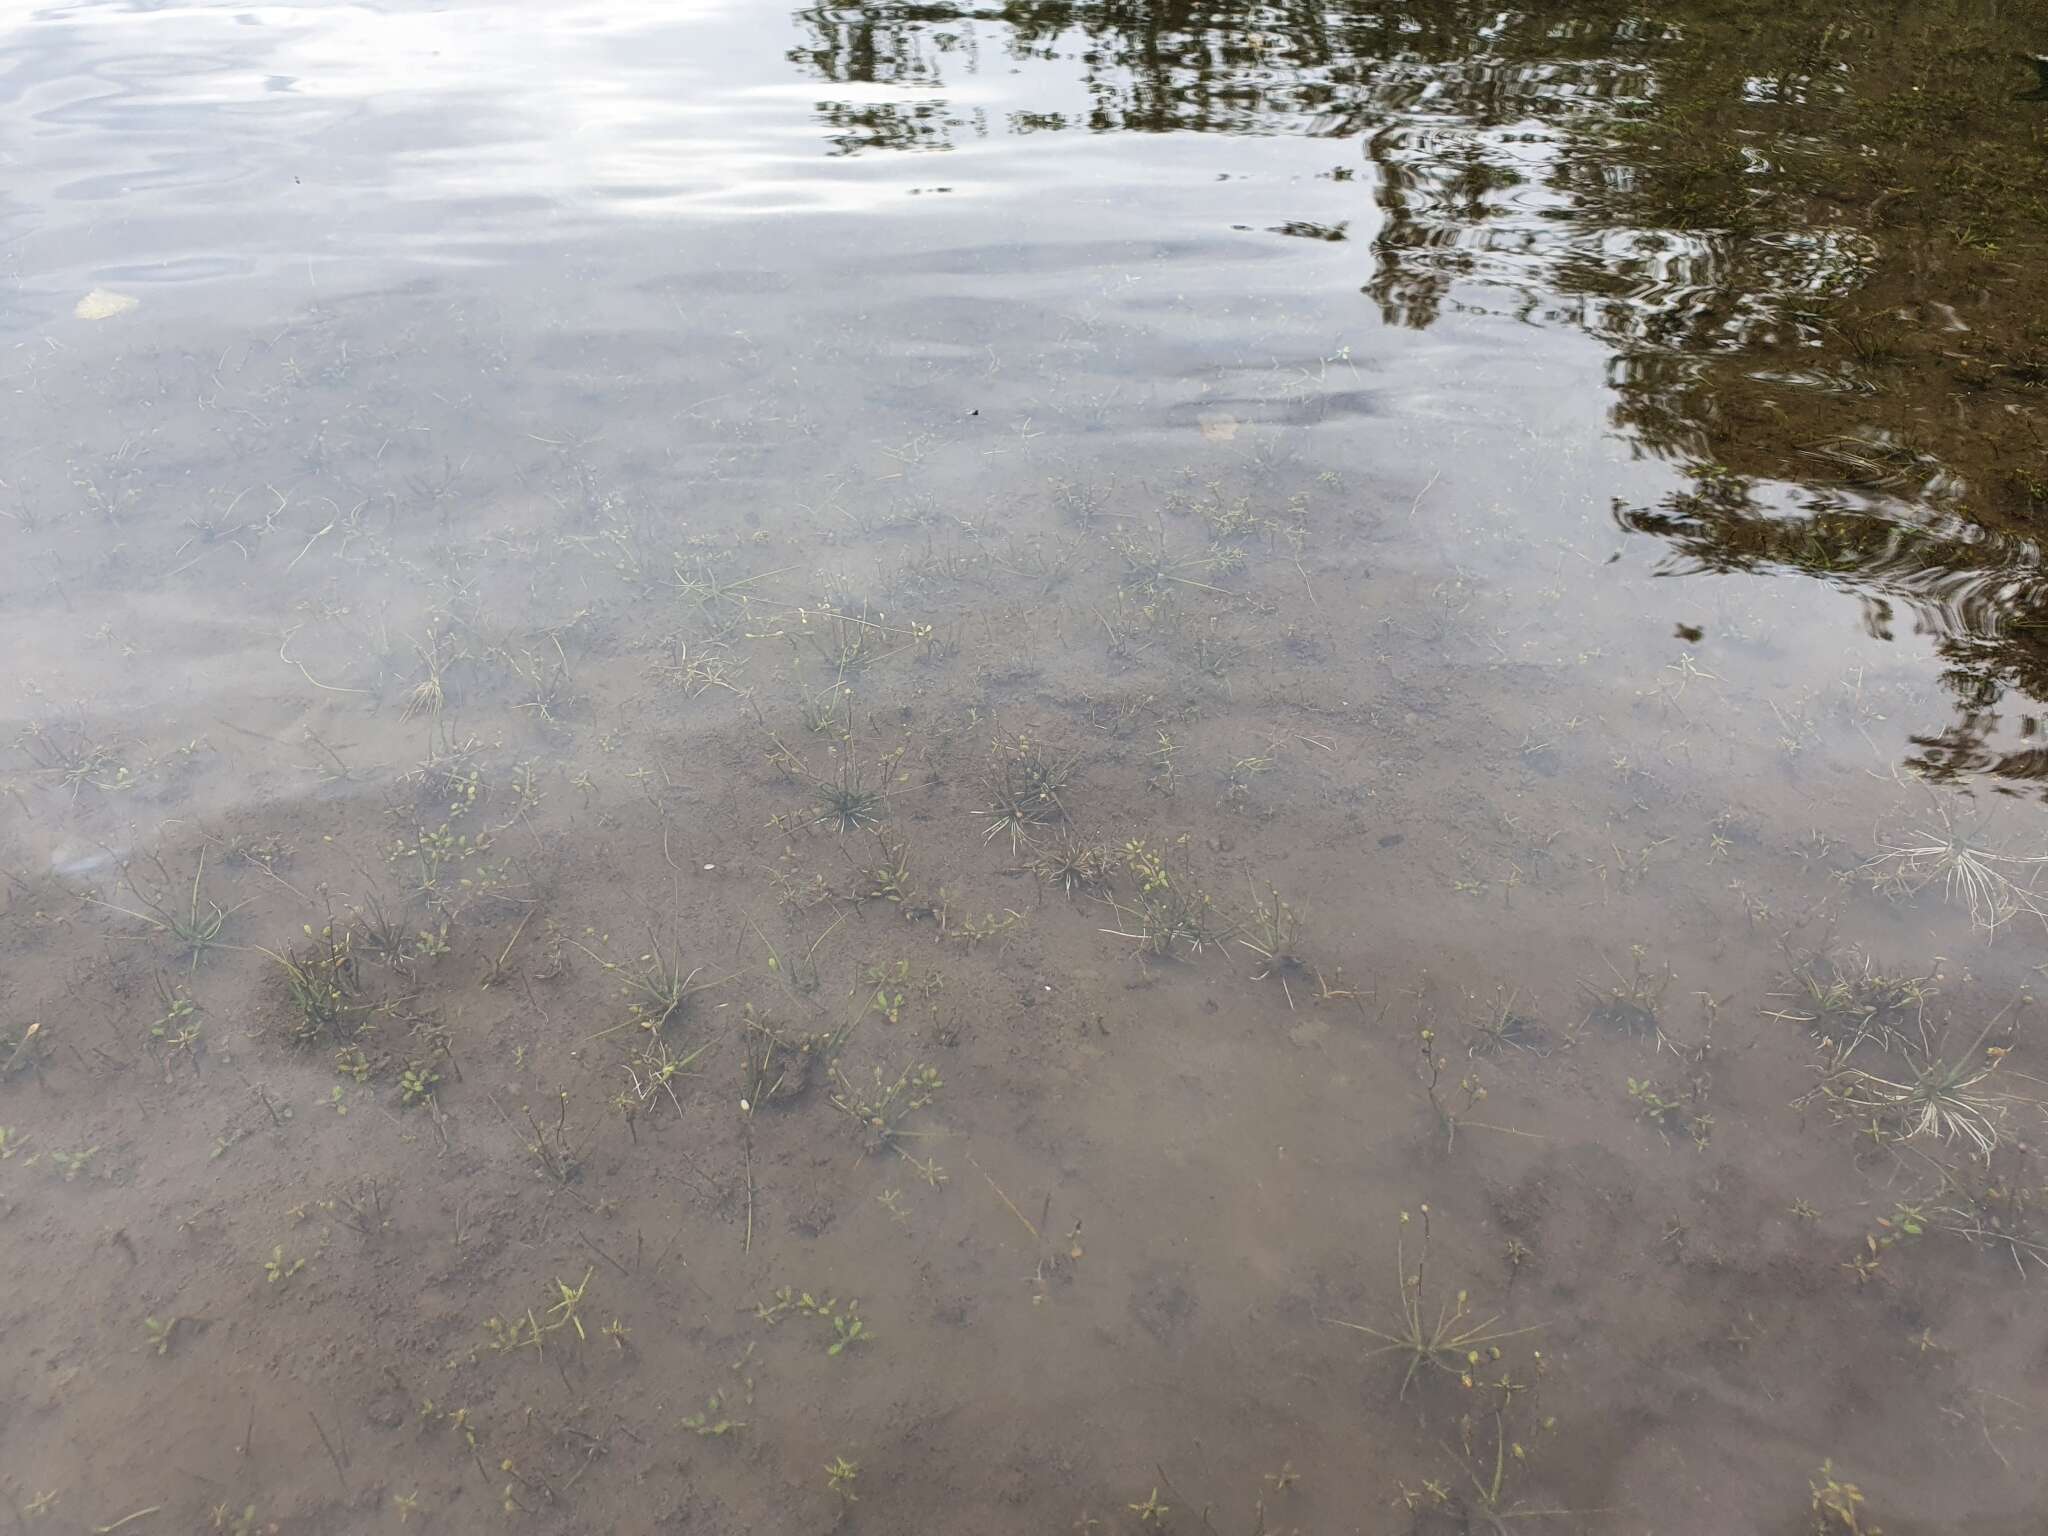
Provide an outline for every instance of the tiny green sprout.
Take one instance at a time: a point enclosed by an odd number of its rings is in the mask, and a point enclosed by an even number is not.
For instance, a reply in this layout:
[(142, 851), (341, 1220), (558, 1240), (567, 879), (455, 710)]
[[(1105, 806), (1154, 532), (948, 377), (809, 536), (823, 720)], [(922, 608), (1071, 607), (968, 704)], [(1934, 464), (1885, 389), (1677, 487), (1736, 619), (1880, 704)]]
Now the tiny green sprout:
[(305, 1268), (307, 1263), (304, 1256), (286, 1261), (282, 1244), (274, 1246), (271, 1257), (264, 1265), (267, 1283), (271, 1285), (282, 1285)]
[(338, 1116), (345, 1117), (349, 1112), (349, 1107), (346, 1101), (345, 1091), (340, 1084), (331, 1085), (328, 1106), (334, 1110)]
[(1126, 1505), (1129, 1510), (1138, 1515), (1141, 1524), (1163, 1526), (1165, 1519), (1170, 1513), (1170, 1507), (1160, 1502), (1158, 1488), (1154, 1487), (1144, 1502)]
[(1837, 1532), (1847, 1536), (1878, 1536), (1876, 1528), (1865, 1523), (1863, 1513), (1864, 1497), (1858, 1485), (1838, 1480), (1831, 1460), (1825, 1460), (1820, 1468), (1810, 1479), (1812, 1506), (1816, 1529), (1825, 1532)]
[[(513, 1490), (517, 1487), (525, 1488), (530, 1495), (536, 1487), (536, 1479), (530, 1478), (521, 1473), (512, 1458), (506, 1457), (499, 1463), (499, 1469), (512, 1480), (506, 1484), (503, 1493), (505, 1512), (532, 1513), (531, 1509), (518, 1499)], [(544, 1478), (538, 1480), (538, 1485), (543, 1495), (552, 1501), (553, 1496)]]
[(159, 1356), (168, 1355), (175, 1329), (180, 1319), (175, 1317), (166, 1322), (151, 1315), (142, 1319), (147, 1341)]
[(715, 1394), (707, 1398), (705, 1410), (682, 1418), (682, 1426), (701, 1438), (722, 1437), (747, 1426), (746, 1422), (733, 1420), (722, 1413), (723, 1399)]
[(859, 1475), (859, 1465), (842, 1455), (836, 1456), (825, 1468), (828, 1478), (828, 1490), (836, 1495), (847, 1505), (858, 1501), (853, 1486)]
[(1300, 1476), (1292, 1464), (1291, 1460), (1286, 1460), (1277, 1473), (1266, 1474), (1264, 1480), (1271, 1485), (1276, 1494), (1287, 1492), (1299, 1482)]
[(51, 1490), (32, 1495), (31, 1499), (23, 1508), (22, 1513), (29, 1518), (40, 1518), (52, 1509), (60, 1497), (59, 1490)]
[(754, 1311), (757, 1321), (772, 1327), (791, 1311), (828, 1329), (824, 1341), (827, 1355), (837, 1357), (855, 1344), (872, 1342), (874, 1335), (860, 1315), (858, 1299), (851, 1300), (842, 1308), (835, 1295), (819, 1298), (808, 1292), (799, 1292), (788, 1286), (778, 1287), (770, 1301), (757, 1304)]
[(558, 1278), (553, 1282), (559, 1293), (560, 1299), (548, 1309), (550, 1330), (572, 1325), (581, 1341), (588, 1338), (577, 1313), (590, 1280), (594, 1274), (594, 1266), (587, 1268), (582, 1281), (573, 1288)]
[(1452, 1496), (1447, 1486), (1439, 1480), (1425, 1479), (1420, 1489), (1411, 1489), (1401, 1484), (1399, 1503), (1411, 1511), (1421, 1508), (1440, 1509), (1449, 1503)]
[(403, 1106), (410, 1107), (427, 1101), (441, 1080), (440, 1075), (424, 1063), (410, 1061), (399, 1079)]
[(615, 1317), (600, 1330), (601, 1334), (612, 1342), (619, 1351), (623, 1353), (630, 1329)]
[(832, 1322), (835, 1338), (826, 1351), (828, 1356), (837, 1357), (853, 1344), (872, 1339), (863, 1321), (856, 1313), (858, 1301), (851, 1302), (846, 1312), (833, 1315)]
[(49, 1155), (50, 1163), (60, 1171), (64, 1182), (72, 1183), (82, 1174), (89, 1172), (91, 1162), (101, 1148), (95, 1146), (72, 1152), (52, 1151)]
[(173, 1055), (177, 1050), (190, 1048), (196, 1044), (202, 1032), (198, 1022), (199, 1010), (182, 986), (167, 985), (159, 973), (156, 986), (164, 1013), (150, 1028), (150, 1038), (169, 1047)]
[(11, 1160), (19, 1150), (26, 1138), (23, 1133), (12, 1127), (0, 1126), (0, 1161)]
[(418, 1513), (420, 1503), (417, 1491), (411, 1494), (393, 1494), (394, 1503), (400, 1525), (405, 1524), (411, 1515)]

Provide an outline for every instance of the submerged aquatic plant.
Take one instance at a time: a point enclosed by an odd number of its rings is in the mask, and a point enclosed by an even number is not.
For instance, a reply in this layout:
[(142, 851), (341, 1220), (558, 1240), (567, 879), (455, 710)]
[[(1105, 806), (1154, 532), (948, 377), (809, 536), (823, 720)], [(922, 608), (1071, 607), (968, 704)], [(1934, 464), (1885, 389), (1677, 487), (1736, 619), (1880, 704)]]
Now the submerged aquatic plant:
[(1106, 887), (1116, 870), (1116, 859), (1107, 849), (1077, 836), (1069, 835), (1056, 840), (1039, 854), (1030, 867), (1045, 883), (1057, 886), (1070, 896), (1082, 891), (1095, 891)]
[(1870, 956), (1851, 953), (1847, 956), (1807, 957), (1798, 963), (1773, 997), (1785, 1000), (1782, 1008), (1766, 1010), (1766, 1016), (1802, 1025), (1831, 1053), (1834, 1065), (1843, 1066), (1865, 1045), (1885, 1053), (1916, 1045), (1926, 1048), (1927, 1006), (1936, 995), (1935, 976), (1890, 975), (1879, 971)]
[(1253, 979), (1278, 979), (1292, 1012), (1294, 1003), (1288, 977), (1304, 973), (1307, 967), (1299, 952), (1299, 921), (1293, 907), (1269, 884), (1263, 897), (1253, 888), (1253, 903), (1250, 916), (1238, 927), (1237, 941), (1259, 958)]
[(1964, 906), (1974, 927), (1993, 939), (2004, 924), (2023, 914), (2040, 919), (2048, 929), (2048, 902), (2034, 888), (2048, 862), (2048, 855), (2017, 854), (1980, 844), (1958, 827), (1953, 811), (1945, 802), (1937, 806), (1935, 824), (1916, 827), (1896, 840), (1877, 839), (1881, 853), (1863, 866), (1878, 887), (1912, 896), (1938, 883), (1946, 900)]
[(844, 835), (881, 826), (884, 793), (864, 785), (859, 767), (855, 765), (832, 781), (820, 781), (816, 787), (818, 799), (811, 825), (824, 826)]
[(206, 867), (206, 849), (201, 849), (190, 887), (182, 902), (174, 902), (169, 894), (172, 882), (160, 857), (149, 858), (158, 875), (158, 889), (150, 892), (137, 883), (131, 870), (123, 870), (129, 889), (146, 910), (138, 911), (106, 902), (97, 902), (114, 912), (137, 919), (172, 939), (188, 960), (187, 974), (195, 974), (202, 959), (210, 950), (224, 945), (223, 935), (228, 919), (247, 902), (225, 908), (203, 895), (201, 887)]
[(1021, 741), (1015, 750), (1003, 753), (987, 784), (988, 808), (973, 814), (989, 821), (983, 840), (988, 843), (1007, 833), (1013, 854), (1019, 854), (1037, 829), (1066, 819), (1066, 809), (1061, 797), (1070, 783), (1078, 753), (1057, 759)]
[(1420, 1206), (1423, 1231), (1422, 1251), (1412, 1275), (1405, 1262), (1405, 1232), (1412, 1220), (1408, 1212), (1401, 1212), (1397, 1244), (1397, 1274), (1400, 1292), (1400, 1318), (1391, 1331), (1335, 1318), (1326, 1321), (1382, 1341), (1367, 1352), (1367, 1359), (1390, 1353), (1406, 1362), (1398, 1396), (1403, 1399), (1419, 1374), (1429, 1367), (1457, 1376), (1469, 1386), (1475, 1370), (1488, 1360), (1499, 1359), (1499, 1342), (1536, 1332), (1536, 1328), (1501, 1329), (1499, 1313), (1476, 1319), (1471, 1309), (1469, 1292), (1461, 1289), (1450, 1299), (1438, 1298), (1433, 1309), (1426, 1297), (1430, 1234), (1430, 1209)]
[(1840, 1068), (1829, 1073), (1814, 1092), (1841, 1112), (1861, 1118), (1867, 1115), (1878, 1132), (1902, 1141), (1916, 1139), (1951, 1144), (1961, 1140), (1981, 1159), (1987, 1159), (2001, 1142), (2007, 1106), (2006, 1096), (1986, 1089), (2006, 1054), (2002, 1048), (1983, 1048), (2004, 1015), (1991, 1020), (1968, 1049), (1950, 1058), (1936, 1053), (1931, 1045), (1903, 1046), (1896, 1054), (1904, 1069), (1895, 1077), (1859, 1068)]

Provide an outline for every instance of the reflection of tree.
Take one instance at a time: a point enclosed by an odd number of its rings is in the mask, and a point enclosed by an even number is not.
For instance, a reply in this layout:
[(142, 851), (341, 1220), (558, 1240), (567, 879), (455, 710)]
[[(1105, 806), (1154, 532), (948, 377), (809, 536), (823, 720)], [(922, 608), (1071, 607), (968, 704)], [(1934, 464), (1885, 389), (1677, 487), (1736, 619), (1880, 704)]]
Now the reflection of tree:
[(902, 104), (881, 104), (869, 102), (821, 102), (817, 109), (822, 124), (827, 128), (836, 154), (852, 154), (871, 149), (951, 149), (952, 135), (967, 119), (936, 99)]
[[(2009, 691), (2032, 700), (2048, 699), (2048, 577), (2034, 540), (1993, 532), (1957, 518), (1921, 525), (1875, 508), (1850, 507), (1819, 498), (1803, 513), (1788, 514), (1759, 507), (1741, 477), (1711, 470), (1698, 473), (1691, 490), (1672, 495), (1656, 508), (1616, 508), (1623, 528), (1663, 538), (1672, 548), (1669, 572), (1797, 572), (1861, 596), (1867, 629), (1878, 638), (1892, 639), (1897, 609), (1909, 611), (1945, 663), (1943, 682), (1956, 702), (1957, 720), (1938, 734), (1915, 736), (1908, 765), (1939, 779), (1980, 773), (2007, 780), (2048, 780), (2048, 745), (1995, 746), (2003, 721), (1998, 707)], [(2030, 717), (2021, 722), (2021, 740), (2031, 742), (2038, 729)]]
[(944, 84), (936, 55), (946, 51), (948, 31), (969, 13), (948, 5), (821, 6), (796, 12), (797, 24), (809, 34), (809, 42), (789, 51), (790, 61), (807, 67), (822, 80), (837, 83), (877, 84), (936, 89)]
[(1357, 140), (1379, 217), (1363, 292), (1390, 325), (1430, 326), (1458, 286), (1512, 293), (1517, 311), (1581, 326), (1610, 346), (1615, 421), (1648, 453), (1741, 476), (1919, 508), (1906, 519), (1828, 509), (1796, 520), (1739, 510), (1643, 514), (1629, 526), (1673, 540), (1697, 564), (1727, 561), (1816, 575), (1913, 609), (1949, 659), (1961, 723), (1921, 744), (1928, 768), (2032, 774), (2033, 756), (1995, 758), (1985, 744), (2006, 691), (2048, 698), (2048, 665), (2014, 611), (2048, 618), (2048, 598), (2036, 596), (2034, 533), (2048, 513), (2048, 438), (2039, 403), (2048, 378), (2048, 194), (2036, 107), (2010, 98), (2030, 80), (2012, 58), (2008, 23), (1990, 8), (1908, 7), (1864, 14), (1826, 0), (1671, 0), (1668, 13), (1594, 0), (1516, 11), (1463, 0), (1224, 1), (1016, 0), (982, 9), (875, 1), (801, 9), (795, 62), (818, 77), (871, 93), (822, 106), (840, 150), (945, 147), (962, 118), (943, 103), (950, 79), (980, 71), (984, 50), (1019, 93), (1056, 68), (1076, 73), (1087, 106), (1005, 102), (1009, 131), (1291, 133)]
[(1832, 0), (1688, 0), (1668, 17), (1602, 0), (1517, 12), (1471, 1), (1015, 0), (988, 8), (869, 0), (800, 9), (792, 61), (828, 83), (902, 89), (905, 99), (823, 103), (840, 149), (946, 147), (960, 118), (941, 104), (949, 79), (981, 71), (984, 48), (1002, 64), (1062, 61), (1080, 78), (1086, 112), (1013, 107), (1004, 119), (1014, 132), (1085, 130), (1298, 133), (1361, 141), (1382, 215), (1367, 292), (1391, 323), (1427, 326), (1460, 279), (1521, 288), (1614, 344), (1618, 420), (1652, 451), (1683, 460), (1709, 459), (1763, 477), (1966, 497), (1975, 515), (2023, 519), (2048, 512), (2048, 438), (2028, 408), (2048, 374), (2048, 264), (2023, 259), (2048, 231), (2048, 192), (2028, 105), (2013, 103), (2008, 39), (1998, 18), (1922, 7), (1882, 21), (1845, 12)]
[(1072, 0), (1020, 1), (977, 11), (948, 5), (840, 4), (806, 8), (795, 13), (806, 40), (788, 56), (826, 80), (937, 89), (944, 85), (937, 56), (980, 30), (999, 31), (1006, 58), (1050, 60), (1067, 53), (1076, 60), (1092, 107), (1077, 125), (1096, 130), (1276, 132), (1291, 118), (1310, 131), (1348, 133), (1342, 112), (1359, 101), (1373, 62), (1402, 30), (1398, 16), (1299, 3), (1077, 3)]

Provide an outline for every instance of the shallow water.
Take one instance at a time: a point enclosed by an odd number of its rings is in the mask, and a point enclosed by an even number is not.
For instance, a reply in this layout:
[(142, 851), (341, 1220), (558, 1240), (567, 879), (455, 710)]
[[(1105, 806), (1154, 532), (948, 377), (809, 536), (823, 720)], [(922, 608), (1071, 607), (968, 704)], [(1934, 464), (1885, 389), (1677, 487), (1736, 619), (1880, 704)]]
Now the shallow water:
[(14, 667), (1, 819), (1, 1482), (28, 1530), (1379, 1531), (2031, 1531), (2044, 1498), (2048, 1267), (2040, 758), (2046, 103), (2026, 98), (2041, 6), (1926, 5), (1901, 16), (1722, 0), (1638, 12), (1589, 2), (1527, 13), (1476, 7), (50, 6), (0, 31), (2, 631)]

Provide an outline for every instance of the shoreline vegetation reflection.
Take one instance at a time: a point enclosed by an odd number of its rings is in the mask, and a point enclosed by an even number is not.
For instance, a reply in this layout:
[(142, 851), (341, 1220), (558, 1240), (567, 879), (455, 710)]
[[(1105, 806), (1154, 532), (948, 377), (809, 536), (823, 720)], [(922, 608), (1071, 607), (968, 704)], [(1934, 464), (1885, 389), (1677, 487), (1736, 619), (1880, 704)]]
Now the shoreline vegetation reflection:
[[(2000, 705), (2048, 698), (2048, 599), (2037, 536), (2048, 511), (2048, 157), (2048, 117), (2009, 17), (1989, 4), (1931, 4), (1897, 17), (1810, 1), (1717, 0), (1668, 12), (1595, 2), (1507, 11), (1491, 5), (863, 4), (803, 8), (789, 61), (821, 87), (815, 112), (840, 154), (946, 151), (991, 134), (1170, 132), (1303, 135), (1363, 146), (1361, 159), (1328, 174), (1369, 184), (1378, 226), (1287, 225), (1274, 232), (1357, 243), (1361, 291), (1390, 325), (1429, 327), (1458, 288), (1484, 292), (1528, 323), (1577, 325), (1609, 347), (1613, 425), (1637, 451), (1684, 467), (1697, 484), (1654, 508), (1617, 507), (1620, 527), (1668, 542), (1670, 570), (1801, 573), (1860, 596), (1871, 633), (1889, 638), (1902, 609), (1934, 642), (1957, 706), (1953, 722), (1918, 733), (1907, 768), (1941, 777), (2048, 778), (2031, 719), (2008, 720)], [(975, 75), (1047, 69), (1048, 108), (991, 116), (953, 103)]]

